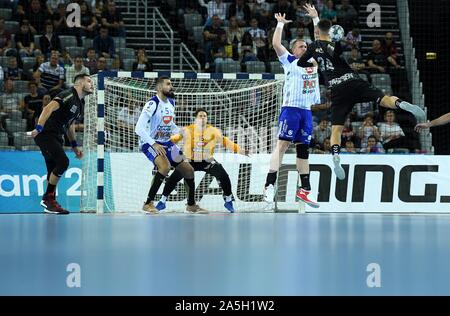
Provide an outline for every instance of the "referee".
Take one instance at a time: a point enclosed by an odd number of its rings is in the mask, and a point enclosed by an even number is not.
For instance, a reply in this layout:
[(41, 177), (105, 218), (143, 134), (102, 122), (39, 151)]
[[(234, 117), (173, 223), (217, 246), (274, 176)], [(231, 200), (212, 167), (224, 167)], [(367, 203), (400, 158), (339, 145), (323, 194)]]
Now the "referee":
[(66, 133), (77, 159), (81, 159), (83, 154), (77, 144), (74, 123), (82, 114), (84, 109), (84, 97), (89, 94), (93, 93), (93, 83), (90, 77), (85, 74), (80, 74), (74, 77), (74, 86), (61, 92), (47, 105), (43, 109), (35, 129), (31, 132), (31, 136), (34, 137), (35, 143), (39, 146), (45, 161), (47, 169), (47, 189), (40, 204), (43, 206), (46, 213), (57, 214), (69, 214), (69, 212), (61, 207), (57, 202), (55, 198), (55, 191), (57, 183), (69, 166), (69, 160), (63, 148), (63, 135)]

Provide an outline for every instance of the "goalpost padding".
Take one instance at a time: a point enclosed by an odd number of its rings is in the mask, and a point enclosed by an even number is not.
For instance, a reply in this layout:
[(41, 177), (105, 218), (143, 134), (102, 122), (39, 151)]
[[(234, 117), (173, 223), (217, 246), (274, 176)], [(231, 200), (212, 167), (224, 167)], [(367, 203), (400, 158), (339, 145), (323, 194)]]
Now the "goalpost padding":
[[(176, 114), (175, 122), (180, 128), (194, 123), (193, 112), (201, 106), (209, 111), (208, 122), (221, 130), (223, 134), (242, 147), (251, 151), (254, 156), (248, 157), (231, 153), (219, 144), (216, 148), (216, 160), (223, 164), (231, 179), (236, 210), (243, 212), (262, 212), (265, 205), (262, 199), (262, 191), (268, 169), (268, 163), (277, 138), (278, 118), (282, 100), (283, 75), (261, 74), (219, 74), (152, 72), (102, 72), (93, 77), (96, 87), (94, 93), (87, 99), (84, 120), (84, 150), (81, 211), (112, 212), (131, 212), (140, 211), (145, 200), (151, 183), (153, 166), (139, 150), (134, 128), (135, 123), (143, 106), (155, 93), (155, 80), (162, 75), (170, 77), (175, 88)], [(202, 172), (196, 172), (196, 198), (201, 206), (212, 211), (224, 211), (222, 193), (216, 180)], [(186, 202), (184, 186), (182, 180), (168, 200), (168, 211), (184, 211)], [(279, 187), (277, 192), (285, 195), (286, 188)], [(299, 209), (293, 200), (292, 210)], [(157, 200), (163, 188), (164, 183), (158, 193)]]

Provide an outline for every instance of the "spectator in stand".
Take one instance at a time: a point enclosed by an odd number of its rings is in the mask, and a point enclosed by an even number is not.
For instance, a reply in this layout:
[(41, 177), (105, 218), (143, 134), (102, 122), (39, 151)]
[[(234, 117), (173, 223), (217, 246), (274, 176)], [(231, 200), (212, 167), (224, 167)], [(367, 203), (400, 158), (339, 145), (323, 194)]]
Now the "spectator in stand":
[(360, 29), (356, 28), (353, 28), (352, 30), (348, 32), (344, 40), (345, 44), (346, 45), (343, 45), (344, 50), (348, 51), (356, 47), (359, 51), (361, 48), (362, 38), (360, 33)]
[(15, 40), (17, 49), (21, 58), (26, 57), (32, 56), (36, 56), (36, 54), (40, 54), (39, 50), (35, 48), (33, 35), (32, 34), (30, 30), (28, 21), (24, 19), (21, 25), (19, 33), (15, 35)]
[(198, 0), (176, 0), (175, 7), (176, 9), (177, 7), (177, 19), (182, 20), (184, 15), (186, 14), (190, 14), (199, 13), (200, 11)]
[(316, 143), (323, 144), (324, 140), (328, 137), (328, 139), (331, 135), (331, 128), (328, 124), (328, 120), (325, 118), (321, 118), (319, 125), (315, 127), (313, 133), (313, 137)]
[(259, 24), (261, 28), (266, 29), (268, 28), (271, 18), (270, 14), (271, 14), (270, 8), (271, 8), (270, 4), (268, 3), (264, 0), (256, 0), (256, 1), (253, 6), (253, 8), (251, 12), (253, 17), (257, 19)]
[(32, 33), (37, 35), (42, 34), (45, 32), (45, 24), (49, 17), (46, 6), (42, 7), (41, 4), (40, 0), (31, 0), (30, 7), (26, 15), (26, 19), (28, 20), (30, 25), (30, 29)]
[(399, 148), (407, 148), (411, 153), (415, 152), (413, 142), (408, 139), (402, 129), (398, 123), (396, 123), (395, 112), (391, 110), (385, 112), (384, 118), (384, 122), (379, 123), (379, 128), (380, 132), (383, 142), (383, 147), (386, 151), (390, 149)]
[(93, 14), (88, 6), (84, 0), (80, 5), (81, 13), (81, 34), (82, 36), (86, 36), (88, 38), (94, 38), (97, 30), (98, 22), (94, 14)]
[(358, 152), (353, 141), (349, 140), (347, 140), (344, 145), (343, 148), (342, 150), (341, 148), (341, 152), (352, 154), (357, 154)]
[(114, 41), (112, 37), (108, 35), (108, 29), (105, 25), (100, 28), (100, 35), (98, 35), (94, 38), (93, 43), (94, 48), (96, 53), (99, 57), (102, 56), (108, 58), (114, 58), (115, 52), (115, 46)]
[(107, 5), (107, 10), (103, 12), (102, 17), (102, 26), (106, 26), (108, 29), (110, 35), (113, 36), (125, 37), (125, 31), (124, 22), (120, 11), (117, 9), (114, 1), (109, 1)]
[(24, 107), (25, 117), (27, 120), (27, 130), (33, 130), (42, 111), (43, 105), (43, 96), (42, 92), (38, 90), (37, 82), (31, 80), (28, 84), (29, 94), (25, 96), (24, 101)]
[[(65, 48), (62, 52), (62, 56), (59, 60), (59, 65), (64, 68), (65, 72), (66, 72), (69, 67), (73, 65), (73, 60), (69, 52)], [(54, 50), (52, 53), (55, 52), (59, 54), (59, 52)]]
[(97, 63), (96, 54), (94, 48), (89, 48), (87, 51), (86, 55), (87, 57), (85, 61), (84, 60), (84, 65), (88, 68), (91, 75), (97, 74), (98, 70)]
[(398, 52), (394, 42), (393, 33), (388, 31), (385, 35), (385, 37), (382, 42), (382, 48), (383, 52), (387, 57), (387, 61), (396, 69), (400, 68), (400, 65), (398, 65), (397, 60)]
[(220, 38), (221, 34), (226, 34), (225, 30), (220, 27), (222, 22), (218, 15), (214, 15), (212, 19), (212, 24), (208, 26), (205, 26), (203, 33), (204, 39), (205, 64), (205, 69), (209, 69), (210, 65), (213, 61), (211, 53), (213, 45), (216, 39)]
[(45, 59), (43, 55), (42, 54), (35, 56), (35, 64), (33, 65), (32, 72), (32, 78), (35, 78), (37, 72), (41, 64), (45, 62)]
[(46, 24), (46, 33), (39, 38), (39, 41), (42, 54), (44, 54), (47, 58), (49, 57), (52, 50), (62, 51), (61, 50), (61, 43), (60, 39), (58, 35), (54, 33), (54, 27), (53, 25), (49, 20)]
[(21, 102), (19, 94), (15, 92), (14, 85), (14, 83), (12, 79), (6, 79), (4, 83), (4, 92), (0, 97), (0, 116), (6, 116), (13, 111), (22, 109), (22, 102)]
[(348, 117), (345, 122), (343, 131), (341, 135), (341, 146), (344, 146), (347, 141), (351, 141), (354, 145), (355, 144), (359, 145), (360, 142), (357, 136), (353, 130), (351, 119)]
[(328, 0), (325, 7), (324, 7), (320, 13), (320, 19), (327, 19), (331, 21), (332, 21), (333, 24), (337, 23), (337, 12), (334, 7), (334, 3), (332, 0)]
[(46, 3), (46, 5), (47, 11), (49, 15), (53, 15), (58, 9), (58, 5), (63, 2), (66, 2), (62, 0), (47, 0)]
[(387, 57), (384, 52), (381, 46), (381, 44), (379, 40), (375, 39), (372, 43), (372, 50), (368, 55), (367, 57), (368, 65), (369, 70), (374, 73), (385, 73), (387, 69), (388, 63)]
[(227, 34), (227, 42), (231, 44), (232, 45), (233, 59), (237, 61), (239, 58), (239, 47), (244, 33), (243, 28), (240, 28), (235, 17), (232, 16), (229, 20), (229, 28)]
[(218, 16), (221, 20), (221, 21), (225, 21), (227, 16), (226, 15), (226, 7), (222, 0), (212, 0), (205, 4), (204, 0), (198, 0), (199, 4), (207, 9), (207, 16), (206, 20), (205, 27), (208, 26), (212, 25), (214, 22), (214, 16)]
[(349, 0), (341, 0), (341, 5), (337, 10), (337, 23), (343, 27), (346, 30), (352, 29), (358, 22), (358, 16), (357, 12), (353, 6), (351, 5)]
[(331, 92), (328, 90), (323, 86), (321, 86), (320, 92), (321, 102), (322, 103), (318, 104), (311, 105), (311, 110), (313, 113), (313, 120), (315, 124), (319, 124), (321, 118), (325, 118), (328, 120), (330, 119), (331, 97)]
[(23, 71), (18, 65), (17, 58), (14, 56), (10, 56), (8, 59), (8, 65), (5, 71), (4, 77), (8, 79), (8, 78), (12, 80), (20, 80), (24, 79), (23, 72)]
[(124, 67), (119, 55), (116, 55), (114, 59), (112, 61), (110, 71), (122, 71)]
[(99, 57), (97, 64), (98, 68), (98, 72), (106, 71), (108, 70), (107, 67), (107, 61), (105, 57)]
[(0, 56), (6, 55), (4, 56), (8, 56), (8, 51), (12, 53), (16, 53), (17, 52), (12, 52), (13, 48), (12, 46), (11, 35), (5, 28), (5, 19), (1, 18), (0, 19)]
[(366, 66), (362, 58), (361, 57), (359, 52), (357, 48), (352, 48), (351, 53), (351, 55), (347, 61), (350, 67), (355, 71), (361, 73), (362, 71), (363, 73), (366, 68)]
[(330, 139), (329, 137), (326, 137), (323, 142), (324, 143), (317, 143), (314, 148), (313, 151), (314, 154), (327, 154), (331, 152), (331, 148)]
[(376, 136), (372, 135), (371, 134), (368, 138), (367, 143), (363, 144), (363, 145), (360, 151), (362, 153), (384, 153), (384, 150), (380, 143), (378, 141)]
[(291, 47), (294, 43), (294, 42), (298, 40), (298, 39), (302, 39), (308, 45), (312, 43), (312, 41), (310, 37), (305, 35), (305, 28), (304, 28), (300, 26), (297, 30), (297, 36), (291, 40), (290, 45)]
[(365, 119), (367, 115), (372, 115), (370, 116), (375, 117), (378, 113), (378, 109), (374, 106), (373, 102), (369, 101), (370, 102), (363, 102), (355, 104), (355, 105), (352, 110), (351, 116), (355, 118), (353, 120), (360, 121)]
[(256, 61), (258, 60), (256, 56), (257, 52), (256, 46), (255, 46), (251, 35), (249, 32), (245, 32), (243, 36), (239, 50), (239, 53), (241, 57), (241, 62), (243, 65), (247, 61)]
[(299, 28), (307, 28), (311, 33), (314, 29), (314, 28), (311, 17), (309, 16), (303, 8), (306, 5), (307, 1), (305, 0), (300, 0), (296, 1), (293, 1), (293, 7), (296, 11), (295, 13), (296, 19), (294, 25)]
[(89, 69), (85, 66), (83, 65), (83, 61), (82, 56), (76, 56), (74, 60), (74, 61), (73, 65), (67, 68), (66, 73), (66, 87), (68, 88), (73, 87), (74, 83), (73, 81), (75, 77), (76, 76), (80, 74), (85, 74), (90, 75)]
[(140, 48), (137, 52), (136, 62), (133, 63), (132, 70), (135, 71), (144, 71), (150, 72), (148, 71), (153, 71), (153, 66), (151, 62), (149, 60), (146, 55), (146, 52), (144, 48)]
[(248, 21), (250, 21), (251, 16), (250, 7), (245, 2), (245, 0), (235, 0), (235, 3), (232, 3), (229, 7), (227, 17), (228, 19), (233, 16), (236, 17), (238, 24), (240, 27), (244, 27), (248, 25)]
[(248, 31), (252, 37), (253, 43), (257, 50), (257, 57), (258, 59), (263, 61), (267, 60), (267, 39), (266, 32), (260, 28), (258, 26), (258, 22), (255, 17), (250, 22), (251, 26)]
[(232, 57), (232, 50), (227, 50), (226, 46), (228, 45), (227, 40), (226, 33), (222, 33), (216, 40), (214, 44), (213, 45), (212, 51), (212, 55), (214, 59), (215, 66), (215, 70), (218, 74), (222, 72), (222, 65), (224, 62), (233, 61), (231, 57)]
[(52, 15), (52, 21), (54, 25), (54, 32), (59, 35), (64, 35), (75, 36), (77, 41), (77, 46), (82, 46), (83, 42), (82, 43), (81, 32), (81, 28), (77, 27), (70, 27), (67, 25), (66, 12), (66, 7), (64, 3), (60, 3), (59, 2), (57, 11)]
[[(271, 17), (272, 17), (277, 13), (285, 14), (285, 19), (294, 21), (295, 19), (295, 10), (291, 4), (288, 0), (278, 0), (276, 4), (273, 6), (272, 11)], [(287, 33), (289, 31), (287, 27), (286, 29)]]
[(52, 97), (56, 96), (62, 89), (64, 83), (65, 73), (64, 68), (58, 64), (59, 54), (55, 51), (53, 51), (48, 62), (41, 64), (38, 70), (35, 78), (37, 82), (41, 84), (48, 92)]
[(366, 147), (368, 139), (368, 137), (372, 135), (376, 137), (376, 139), (380, 139), (380, 135), (378, 127), (374, 124), (373, 116), (371, 114), (367, 114), (365, 118), (363, 123), (358, 132), (358, 135), (361, 141), (361, 147)]

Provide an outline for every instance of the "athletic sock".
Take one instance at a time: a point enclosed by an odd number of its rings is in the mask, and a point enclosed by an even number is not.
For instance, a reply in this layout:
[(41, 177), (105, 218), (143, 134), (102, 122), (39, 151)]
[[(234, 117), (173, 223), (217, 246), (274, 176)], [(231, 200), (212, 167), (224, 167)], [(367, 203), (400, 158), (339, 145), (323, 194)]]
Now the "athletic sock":
[(309, 174), (300, 174), (301, 183), (301, 187), (305, 190), (309, 191), (311, 190)]
[(277, 177), (277, 171), (273, 172), (269, 172), (267, 175), (265, 186), (266, 187), (268, 187), (270, 185), (275, 185), (275, 184)]
[(153, 178), (152, 184), (149, 191), (148, 196), (146, 203), (147, 204), (153, 201), (154, 201), (156, 194), (165, 178), (165, 176), (158, 172), (157, 172)]
[(46, 195), (50, 194), (55, 192), (56, 185), (55, 185), (48, 183), (47, 184), (47, 188), (45, 194)]
[(228, 195), (230, 196), (225, 196), (225, 202), (231, 202), (232, 200), (232, 195)]

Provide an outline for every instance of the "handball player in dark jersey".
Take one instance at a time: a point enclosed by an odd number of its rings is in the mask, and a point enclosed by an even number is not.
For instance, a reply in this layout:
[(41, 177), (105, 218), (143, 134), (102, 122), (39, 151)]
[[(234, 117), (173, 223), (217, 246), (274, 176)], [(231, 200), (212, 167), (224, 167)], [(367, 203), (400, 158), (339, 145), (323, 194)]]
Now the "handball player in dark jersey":
[(35, 129), (31, 132), (31, 136), (34, 137), (35, 143), (39, 146), (46, 163), (47, 171), (47, 188), (42, 200), (41, 205), (46, 213), (57, 214), (69, 214), (69, 212), (61, 207), (56, 201), (55, 196), (56, 186), (60, 178), (68, 168), (69, 164), (69, 159), (66, 154), (63, 147), (63, 135), (66, 134), (77, 158), (81, 159), (83, 154), (76, 141), (75, 122), (82, 115), (84, 108), (84, 97), (93, 92), (93, 83), (90, 77), (84, 74), (79, 74), (74, 79), (74, 86), (60, 93), (47, 105), (43, 109)]
[[(345, 179), (345, 174), (344, 170), (340, 164), (340, 152), (341, 136), (346, 117), (351, 111), (355, 103), (374, 101), (379, 106), (394, 109), (400, 108), (412, 113), (416, 118), (419, 123), (425, 121), (425, 113), (419, 106), (411, 104), (398, 98), (398, 97), (385, 95), (381, 90), (375, 87), (364, 80), (354, 71), (350, 67), (342, 55), (343, 50), (339, 41), (332, 43), (329, 33), (332, 24), (330, 20), (323, 19), (318, 23), (319, 39), (309, 45), (307, 51), (298, 61), (297, 65), (300, 67), (310, 67), (314, 66), (308, 61), (312, 58), (318, 62), (319, 70), (322, 74), (328, 89), (331, 89), (331, 101), (332, 131), (331, 140), (334, 169), (336, 175), (338, 179)], [(313, 19), (316, 12), (314, 8), (304, 8)]]

